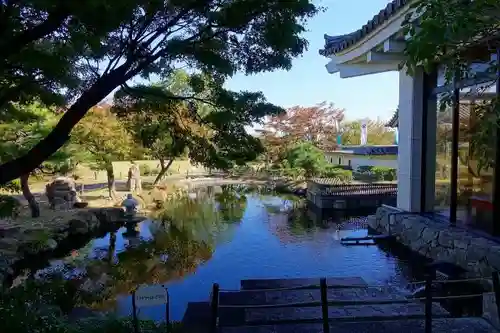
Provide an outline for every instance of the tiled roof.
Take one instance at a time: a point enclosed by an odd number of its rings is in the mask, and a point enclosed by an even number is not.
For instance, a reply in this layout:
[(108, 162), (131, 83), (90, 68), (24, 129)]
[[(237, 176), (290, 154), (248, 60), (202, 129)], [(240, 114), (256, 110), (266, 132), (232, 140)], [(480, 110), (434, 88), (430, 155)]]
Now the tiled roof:
[(390, 127), (393, 128), (398, 127), (398, 114), (399, 110), (397, 109), (394, 113), (390, 120), (385, 124), (386, 127)]
[(372, 32), (390, 18), (399, 12), (405, 6), (412, 0), (392, 0), (389, 4), (370, 20), (361, 28), (352, 33), (338, 36), (329, 36), (325, 34), (325, 48), (319, 51), (320, 55), (327, 56), (334, 54), (346, 49), (362, 40), (366, 36)]

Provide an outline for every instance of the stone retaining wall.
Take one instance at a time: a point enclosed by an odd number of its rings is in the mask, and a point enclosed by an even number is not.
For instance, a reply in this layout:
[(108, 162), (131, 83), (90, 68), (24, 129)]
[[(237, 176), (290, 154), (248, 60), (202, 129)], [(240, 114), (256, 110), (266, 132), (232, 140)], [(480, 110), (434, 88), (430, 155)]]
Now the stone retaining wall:
[(452, 263), (467, 270), (467, 277), (491, 277), (492, 272), (500, 270), (500, 244), (464, 229), (450, 226), (441, 222), (437, 222), (423, 216), (411, 215), (389, 215), (392, 213), (401, 211), (393, 207), (383, 206), (378, 208), (375, 216), (370, 217), (368, 223), (371, 228), (380, 233), (396, 235), (399, 242), (403, 244), (412, 250), (434, 260)]
[(37, 227), (25, 227), (13, 225), (6, 228), (0, 228), (0, 288), (5, 278), (13, 273), (12, 266), (23, 259), (28, 255), (35, 255), (43, 253), (49, 253), (57, 248), (60, 242), (71, 236), (80, 235), (88, 235), (93, 233), (100, 229), (105, 229), (110, 227), (121, 219), (122, 208), (109, 207), (107, 208), (92, 208), (82, 209), (65, 212), (53, 224), (45, 225), (42, 223)]

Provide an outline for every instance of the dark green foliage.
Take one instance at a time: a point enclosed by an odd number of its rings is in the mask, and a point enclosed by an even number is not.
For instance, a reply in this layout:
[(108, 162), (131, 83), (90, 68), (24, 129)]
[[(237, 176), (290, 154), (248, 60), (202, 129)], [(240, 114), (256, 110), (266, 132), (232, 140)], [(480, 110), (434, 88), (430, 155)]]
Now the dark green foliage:
[(15, 198), (11, 196), (5, 195), (0, 195), (0, 218), (7, 217), (11, 217), (16, 218), (19, 214), (19, 210), (21, 206), (18, 200)]
[(296, 145), (286, 152), (286, 158), (291, 168), (301, 168), (305, 170), (306, 177), (310, 177), (318, 174), (327, 166), (327, 162), (322, 151), (311, 143), (307, 142), (303, 142)]
[[(114, 90), (138, 75), (147, 78), (154, 74), (167, 79), (177, 68), (186, 66), (201, 77), (208, 74), (213, 79), (208, 90), (213, 92), (210, 102), (216, 106), (233, 104), (234, 116), (226, 118), (217, 113), (212, 114), (210, 121), (218, 126), (229, 123), (236, 145), (256, 143), (243, 135), (237, 124), (241, 117), (258, 119), (273, 109), (280, 110), (265, 102), (261, 93), (233, 93), (223, 89), (224, 82), (237, 72), (251, 74), (278, 69), (290, 70), (293, 58), (300, 55), (307, 48), (307, 42), (302, 36), (305, 21), (319, 10), (308, 0), (246, 0), (224, 1), (175, 0), (169, 1), (145, 0), (126, 0), (122, 1), (98, 0), (78, 2), (36, 0), (27, 3), (11, 1), (1, 4), (0, 21), (5, 26), (0, 35), (1, 50), (0, 107), (14, 101), (26, 102), (38, 97), (46, 103), (53, 102), (65, 106), (68, 101), (75, 101), (64, 113), (56, 127), (42, 140), (22, 157), (0, 166), (0, 184), (30, 172), (55, 152), (68, 140), (72, 129), (85, 115), (89, 109), (97, 104)], [(250, 152), (219, 151), (201, 140), (193, 140), (199, 150), (211, 151), (210, 155), (227, 156), (222, 159), (213, 158), (213, 165), (231, 160), (238, 162)], [(198, 77), (190, 79), (194, 92), (203, 91), (203, 86)], [(4, 107), (1, 111), (6, 119), (14, 116)], [(217, 135), (216, 141), (228, 140), (225, 135)], [(178, 100), (179, 95), (170, 95), (167, 99)], [(200, 156), (195, 152), (193, 157), (196, 161)], [(18, 13), (30, 13), (29, 17)]]
[(351, 170), (347, 170), (334, 166), (328, 165), (320, 174), (321, 177), (326, 178), (333, 178), (337, 179), (341, 182), (345, 183), (349, 183), (352, 182), (353, 178), (353, 173)]
[(397, 179), (397, 171), (395, 168), (385, 167), (361, 166), (356, 170), (358, 176), (361, 180), (382, 181), (393, 181)]
[(276, 114), (283, 111), (281, 108), (268, 104), (261, 93), (234, 93), (217, 86), (217, 79), (208, 75), (190, 75), (184, 71), (177, 71), (162, 84), (147, 86), (126, 87), (115, 96), (115, 104), (113, 111), (126, 126), (133, 135), (150, 153), (156, 159), (171, 160), (188, 153), (189, 159), (210, 168), (226, 169), (255, 160), (264, 151), (260, 140), (246, 133), (245, 127), (253, 124), (264, 116)]
[[(4, 290), (0, 295), (0, 319), (2, 323), (2, 332), (33, 333), (126, 333), (134, 332), (131, 318), (117, 318), (110, 315), (101, 315), (78, 320), (71, 320), (66, 316), (80, 300), (77, 290), (73, 282), (60, 279), (56, 279), (43, 282), (29, 281), (25, 284), (8, 290)], [(166, 328), (162, 325), (157, 326), (153, 321), (140, 320), (141, 332), (156, 333), (165, 332)], [(173, 332), (181, 332), (181, 324), (173, 323)]]

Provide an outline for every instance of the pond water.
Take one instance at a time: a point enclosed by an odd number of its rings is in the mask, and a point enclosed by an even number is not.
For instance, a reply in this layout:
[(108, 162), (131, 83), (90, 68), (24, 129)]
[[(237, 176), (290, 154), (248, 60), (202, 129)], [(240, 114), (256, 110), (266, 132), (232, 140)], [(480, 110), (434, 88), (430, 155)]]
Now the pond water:
[[(294, 199), (248, 191), (240, 191), (230, 187), (211, 187), (169, 204), (161, 214), (167, 223), (144, 221), (134, 228), (121, 228), (116, 232), (94, 240), (64, 259), (51, 261), (51, 267), (43, 272), (65, 267), (66, 278), (85, 275), (91, 276), (93, 281), (105, 278), (107, 286), (103, 293), (105, 300), (93, 304), (96, 308), (116, 311), (123, 316), (131, 313), (131, 302), (130, 291), (139, 284), (164, 283), (168, 287), (171, 303), (171, 318), (178, 321), (182, 318), (188, 302), (208, 300), (213, 283), (218, 282), (222, 289), (239, 289), (241, 279), (311, 277), (360, 276), (371, 284), (389, 284), (404, 287), (408, 282), (421, 278), (418, 273), (423, 263), (390, 251), (379, 246), (342, 246), (339, 238), (352, 235), (367, 235), (363, 217), (339, 217), (320, 222), (312, 221), (302, 209), (291, 209), (298, 204)], [(164, 316), (164, 308), (142, 308), (140, 317), (162, 320)]]

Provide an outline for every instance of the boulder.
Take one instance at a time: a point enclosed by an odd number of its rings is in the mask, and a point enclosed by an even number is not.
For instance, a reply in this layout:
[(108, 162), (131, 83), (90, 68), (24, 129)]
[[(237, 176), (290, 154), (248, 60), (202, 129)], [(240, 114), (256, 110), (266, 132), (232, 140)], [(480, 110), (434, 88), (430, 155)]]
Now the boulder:
[(80, 219), (73, 218), (68, 222), (69, 226), (69, 233), (72, 234), (85, 234), (89, 232), (90, 232), (89, 225), (87, 221)]
[(74, 179), (70, 177), (58, 177), (50, 183), (46, 185), (46, 195), (50, 204), (52, 209), (65, 209), (72, 208), (76, 202), (80, 201), (77, 195), (76, 186)]
[(4, 250), (8, 251), (17, 252), (20, 246), (20, 242), (16, 239), (12, 238), (1, 238), (0, 241), (0, 252), (1, 254)]

